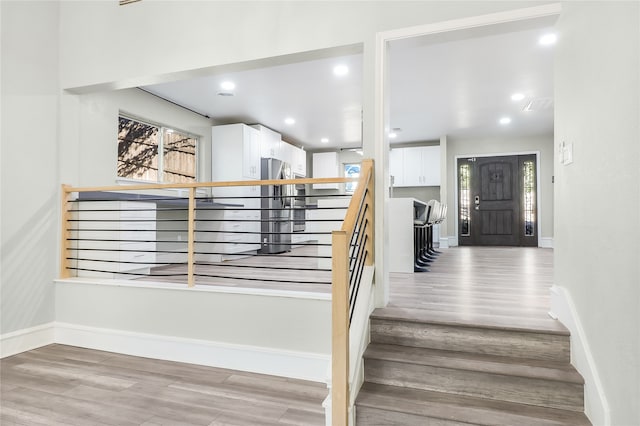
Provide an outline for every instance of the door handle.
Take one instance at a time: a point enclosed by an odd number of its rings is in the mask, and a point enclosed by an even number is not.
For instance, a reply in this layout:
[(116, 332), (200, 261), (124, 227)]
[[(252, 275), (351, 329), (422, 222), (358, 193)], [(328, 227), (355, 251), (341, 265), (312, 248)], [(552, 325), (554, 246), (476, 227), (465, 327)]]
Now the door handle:
[(480, 204), (480, 198), (477, 194), (474, 199), (475, 206), (475, 210), (479, 210)]

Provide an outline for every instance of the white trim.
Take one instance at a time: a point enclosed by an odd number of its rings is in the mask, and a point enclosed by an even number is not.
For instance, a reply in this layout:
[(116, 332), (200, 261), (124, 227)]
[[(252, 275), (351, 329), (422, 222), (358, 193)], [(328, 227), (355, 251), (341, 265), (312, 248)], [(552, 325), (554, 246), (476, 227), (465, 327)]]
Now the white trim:
[(325, 382), (327, 369), (330, 364), (330, 355), (274, 349), (254, 346), (233, 344), (125, 331), (76, 325), (58, 322), (53, 322), (0, 335), (0, 359), (55, 343), (144, 357), (210, 366), (320, 382)]
[(561, 14), (561, 3), (553, 3), (551, 4), (517, 9), (501, 12), (475, 16), (440, 22), (396, 29), (378, 33), (380, 36), (379, 41), (385, 42), (395, 40), (413, 37), (471, 28), (512, 22), (517, 21), (548, 17)]
[(571, 362), (584, 378), (585, 382), (584, 390), (585, 408), (585, 413), (594, 425), (611, 426), (611, 418), (609, 405), (588, 343), (587, 338), (569, 292), (564, 287), (553, 285), (551, 289), (551, 307), (550, 316), (557, 319), (568, 328), (571, 334)]
[(203, 292), (237, 294), (289, 298), (300, 299), (323, 300), (327, 301), (331, 300), (331, 293), (317, 293), (311, 292), (253, 288), (231, 287), (208, 285), (196, 285), (190, 288), (185, 284), (180, 284), (163, 282), (126, 280), (94, 278), (75, 278), (57, 279), (53, 281), (57, 284), (74, 284), (97, 285), (123, 287), (173, 290), (178, 291)]
[(45, 324), (0, 335), (0, 358), (3, 358), (31, 350), (54, 343), (55, 330), (53, 321)]
[(542, 248), (553, 248), (554, 246), (554, 239), (551, 237), (540, 237), (538, 246)]
[(451, 237), (442, 236), (439, 240), (439, 248), (449, 248), (450, 246), (450, 239)]
[(453, 167), (454, 173), (454, 207), (453, 211), (455, 220), (454, 221), (454, 229), (457, 246), (458, 230), (458, 222), (457, 218), (458, 206), (458, 189), (457, 168), (458, 160), (462, 158), (477, 157), (498, 157), (509, 156), (532, 155), (536, 155), (536, 205), (537, 225), (538, 247), (543, 247), (541, 234), (542, 226), (541, 210), (542, 202), (542, 192), (540, 179), (541, 161), (541, 151), (520, 151), (518, 152), (488, 153), (484, 154), (473, 154), (455, 155)]
[(84, 326), (57, 322), (55, 326), (55, 343), (63, 344), (130, 355), (230, 369), (321, 382), (325, 382), (327, 366), (330, 362), (330, 355), (291, 351), (245, 345), (234, 344), (118, 330)]

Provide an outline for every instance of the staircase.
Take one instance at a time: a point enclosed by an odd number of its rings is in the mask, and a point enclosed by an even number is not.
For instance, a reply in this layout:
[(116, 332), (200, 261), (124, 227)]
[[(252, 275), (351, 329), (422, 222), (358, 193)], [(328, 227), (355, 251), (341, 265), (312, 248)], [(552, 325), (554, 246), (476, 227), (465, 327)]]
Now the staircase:
[(365, 354), (365, 382), (356, 401), (356, 420), (358, 425), (576, 425), (590, 424), (583, 412), (583, 379), (570, 364), (569, 333), (560, 323), (549, 318), (520, 320), (513, 318), (476, 314), (463, 315), (400, 307), (389, 307), (375, 310), (371, 317), (371, 342)]

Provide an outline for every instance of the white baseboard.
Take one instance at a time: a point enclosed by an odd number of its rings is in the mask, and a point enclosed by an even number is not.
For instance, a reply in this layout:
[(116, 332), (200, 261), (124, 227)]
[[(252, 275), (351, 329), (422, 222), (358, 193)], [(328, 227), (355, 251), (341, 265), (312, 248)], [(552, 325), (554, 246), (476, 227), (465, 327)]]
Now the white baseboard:
[(45, 324), (0, 335), (0, 358), (3, 358), (51, 344), (55, 343), (54, 339), (55, 335), (54, 322)]
[(554, 239), (551, 237), (540, 237), (538, 242), (538, 246), (541, 248), (553, 248), (554, 246)]
[(320, 382), (325, 382), (331, 355), (324, 355), (251, 346), (182, 338), (99, 328), (56, 322), (46, 324), (0, 335), (0, 359), (55, 343), (144, 357), (196, 364)]
[(585, 333), (570, 295), (565, 288), (558, 286), (551, 286), (551, 310), (549, 314), (560, 321), (571, 332), (571, 362), (583, 377), (585, 381), (584, 391), (585, 405), (585, 413), (594, 425), (607, 426), (611, 425), (610, 409), (595, 365)]
[(439, 248), (449, 248), (450, 244), (450, 238), (445, 236), (439, 239)]
[(83, 326), (57, 322), (55, 326), (55, 342), (57, 343), (131, 355), (245, 371), (320, 382), (325, 382), (327, 368), (330, 361), (329, 355), (290, 351), (244, 345), (239, 345), (201, 340)]
[(449, 237), (448, 238), (448, 247), (457, 247), (458, 245), (458, 240), (457, 236), (451, 236)]

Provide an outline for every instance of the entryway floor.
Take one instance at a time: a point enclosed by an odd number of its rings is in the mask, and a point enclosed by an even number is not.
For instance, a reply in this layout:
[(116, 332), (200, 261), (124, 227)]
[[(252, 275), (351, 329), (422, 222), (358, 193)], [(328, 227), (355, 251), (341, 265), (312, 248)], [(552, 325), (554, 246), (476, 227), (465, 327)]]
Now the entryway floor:
[(390, 273), (390, 307), (428, 311), (432, 315), (457, 321), (506, 325), (518, 325), (537, 328), (556, 328), (557, 322), (549, 318), (550, 300), (549, 290), (553, 282), (553, 249), (510, 247), (454, 247), (440, 250), (442, 252), (429, 268), (431, 272), (411, 273)]

